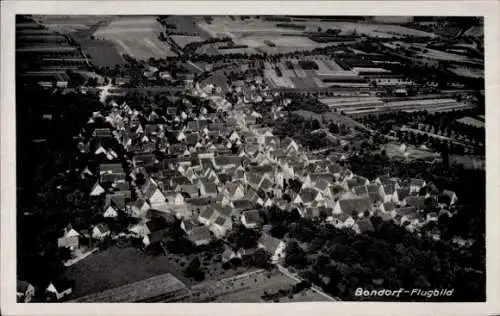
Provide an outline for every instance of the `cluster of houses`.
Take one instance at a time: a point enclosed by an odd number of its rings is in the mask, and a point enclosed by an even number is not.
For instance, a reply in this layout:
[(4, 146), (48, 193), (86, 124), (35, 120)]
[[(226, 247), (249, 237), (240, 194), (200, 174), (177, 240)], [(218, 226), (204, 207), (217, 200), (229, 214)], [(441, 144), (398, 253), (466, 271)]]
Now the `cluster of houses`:
[[(237, 223), (249, 229), (262, 228), (261, 210), (276, 207), (284, 211), (297, 211), (301, 217), (324, 221), (338, 228), (351, 228), (359, 234), (374, 230), (370, 217), (378, 214), (384, 221), (392, 221), (414, 231), (444, 214), (452, 215), (446, 210), (456, 202), (457, 196), (450, 191), (437, 192), (437, 188), (420, 179), (403, 180), (386, 175), (370, 180), (356, 175), (340, 163), (343, 157), (342, 153), (333, 153), (326, 159), (316, 157), (291, 138), (281, 139), (273, 134), (273, 129), (256, 124), (261, 115), (251, 108), (249, 103), (262, 101), (262, 96), (256, 97), (254, 92), (265, 93), (261, 83), (253, 81), (244, 85), (256, 86), (260, 89), (247, 89), (238, 84), (233, 90), (239, 101), (233, 104), (224, 99), (216, 87), (195, 85), (190, 91), (191, 95), (207, 100), (212, 110), (204, 108), (197, 112), (168, 108), (164, 117), (154, 112), (142, 113), (124, 103), (120, 105), (112, 101), (105, 111), (94, 113), (88, 124), (94, 130), (91, 139), (79, 142), (80, 151), (94, 156), (97, 163), (82, 170), (81, 178), (97, 179), (89, 192), (91, 198), (103, 197), (105, 202), (102, 210), (97, 210), (105, 218), (124, 216), (136, 218), (138, 223), (129, 227), (126, 233), (141, 239), (145, 246), (161, 243), (171, 221), (178, 219), (187, 238), (196, 246), (205, 245), (216, 239), (224, 239)], [(103, 222), (84, 232), (78, 232), (69, 225), (58, 242), (58, 246), (76, 250), (82, 237), (103, 240), (111, 235), (110, 229)], [(286, 244), (264, 232), (258, 242), (259, 247), (268, 252), (275, 263), (284, 258)], [(440, 212), (423, 212), (429, 200), (440, 202)], [(222, 256), (228, 260), (242, 253), (228, 250)], [(273, 110), (286, 106), (286, 100), (280, 100)], [(57, 298), (66, 290), (54, 290), (50, 288)], [(300, 187), (290, 185), (299, 182)]]
[[(262, 116), (252, 109), (249, 103), (262, 101), (263, 83), (254, 80), (250, 82), (239, 82), (230, 89), (238, 95), (238, 102), (233, 104), (224, 99), (218, 89), (210, 84), (203, 87), (197, 84), (188, 92), (194, 96), (208, 100), (213, 112), (203, 108), (197, 114), (172, 108), (166, 110), (168, 117), (153, 112), (145, 114), (124, 104), (120, 105), (112, 102), (108, 112), (95, 114), (90, 123), (99, 118), (106, 123), (94, 129), (93, 138), (90, 142), (80, 144), (82, 151), (92, 151), (101, 162), (94, 171), (87, 169), (82, 173), (98, 174), (98, 180), (88, 194), (92, 196), (105, 196), (104, 217), (117, 217), (121, 212), (141, 220), (129, 229), (129, 233), (136, 235), (147, 245), (160, 241), (169, 220), (175, 217), (182, 221), (181, 227), (194, 245), (208, 244), (212, 239), (223, 239), (237, 222), (252, 230), (262, 226), (259, 210), (274, 207), (287, 211), (297, 210), (302, 217), (323, 220), (339, 228), (350, 227), (361, 234), (373, 229), (369, 216), (378, 215), (384, 220), (393, 221), (414, 232), (430, 221), (436, 221), (457, 198), (453, 192), (444, 190), (439, 196), (448, 196), (448, 201), (440, 212), (422, 213), (429, 198), (437, 198), (436, 190), (428, 190), (425, 181), (419, 179), (403, 180), (386, 175), (370, 180), (356, 175), (338, 162), (342, 154), (334, 153), (328, 159), (316, 158), (291, 138), (281, 139), (273, 134), (272, 128), (260, 126), (256, 121)], [(103, 225), (97, 225), (91, 232), (97, 238), (104, 238), (110, 231)], [(299, 180), (302, 186), (297, 190), (288, 185), (290, 180)]]

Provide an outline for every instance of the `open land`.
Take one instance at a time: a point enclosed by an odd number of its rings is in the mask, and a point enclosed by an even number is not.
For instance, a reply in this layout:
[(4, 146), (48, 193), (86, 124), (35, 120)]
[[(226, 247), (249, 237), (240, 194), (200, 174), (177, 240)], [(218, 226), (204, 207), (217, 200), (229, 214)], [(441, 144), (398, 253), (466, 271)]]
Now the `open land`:
[(146, 60), (151, 57), (158, 58), (163, 58), (176, 55), (171, 49), (170, 45), (165, 42), (159, 40), (158, 38), (162, 31), (161, 26), (154, 16), (147, 17), (136, 16), (132, 17), (120, 17), (115, 19), (108, 25), (101, 27), (94, 33), (94, 37), (98, 39), (104, 39), (113, 42), (121, 54), (126, 54), (134, 58), (141, 60)]
[[(123, 248), (113, 247), (95, 254), (79, 262), (67, 269), (65, 276), (71, 279), (78, 280), (78, 285), (73, 292), (73, 296), (77, 297), (117, 287), (161, 274), (166, 273), (171, 273), (188, 286), (195, 284), (193, 280), (185, 277), (182, 271), (185, 269), (194, 255), (184, 258), (172, 254), (160, 255), (156, 256), (152, 255), (146, 255), (140, 250), (133, 248)], [(223, 270), (221, 262), (210, 262), (210, 273), (206, 273), (206, 280), (216, 280), (236, 275), (249, 270), (245, 268)], [(86, 277), (90, 274), (92, 278)], [(113, 274), (108, 272), (113, 270)]]

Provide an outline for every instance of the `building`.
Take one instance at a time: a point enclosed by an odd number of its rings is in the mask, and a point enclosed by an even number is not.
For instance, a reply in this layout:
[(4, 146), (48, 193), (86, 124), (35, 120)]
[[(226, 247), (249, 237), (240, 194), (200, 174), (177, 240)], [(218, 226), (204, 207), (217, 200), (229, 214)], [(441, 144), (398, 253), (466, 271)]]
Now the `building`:
[(271, 255), (271, 263), (277, 263), (282, 260), (283, 260), (285, 256), (286, 244), (282, 241), (269, 235), (264, 232), (258, 242), (258, 247), (263, 249)]

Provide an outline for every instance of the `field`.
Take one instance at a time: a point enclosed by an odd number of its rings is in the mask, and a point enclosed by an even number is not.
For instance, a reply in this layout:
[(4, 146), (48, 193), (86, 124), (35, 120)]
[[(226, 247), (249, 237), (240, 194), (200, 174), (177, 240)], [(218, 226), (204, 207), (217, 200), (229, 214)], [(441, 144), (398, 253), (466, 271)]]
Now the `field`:
[(87, 30), (96, 24), (105, 22), (110, 20), (114, 17), (110, 16), (78, 15), (36, 15), (32, 17), (38, 21), (39, 21), (50, 30), (66, 34)]
[(447, 70), (456, 74), (460, 76), (472, 78), (484, 78), (484, 72), (483, 70), (470, 68), (464, 67), (454, 67), (452, 68), (447, 68)]
[(253, 18), (243, 20), (235, 19), (234, 20), (224, 16), (215, 16), (210, 23), (204, 22), (199, 22), (198, 26), (214, 37), (229, 36), (233, 38), (244, 35), (258, 35), (262, 34), (271, 35), (282, 35), (283, 33), (294, 34), (300, 34), (304, 32), (317, 32), (319, 27), (321, 30), (334, 29), (341, 29), (341, 35), (348, 35), (354, 32), (373, 37), (398, 37), (410, 35), (420, 37), (434, 37), (434, 34), (401, 26), (384, 24), (353, 22), (315, 21), (293, 20), (291, 24), (303, 27), (302, 28), (294, 27), (277, 26), (277, 24), (286, 25), (290, 23), (279, 23), (275, 21), (269, 21)]
[(423, 150), (415, 148), (408, 147), (405, 153), (400, 150), (400, 144), (390, 143), (384, 146), (384, 150), (385, 150), (387, 155), (392, 158), (397, 157), (401, 158), (414, 159), (426, 159), (437, 158), (440, 156), (439, 153), (435, 153), (427, 150)]
[[(171, 273), (176, 277), (189, 286), (194, 284), (194, 281), (185, 277), (182, 272), (189, 263), (191, 259), (194, 255), (182, 258), (177, 255), (168, 254), (164, 256), (145, 255), (142, 251), (134, 248), (123, 248), (113, 247), (106, 250), (98, 252), (68, 268), (63, 275), (68, 278), (76, 281), (76, 285), (73, 296), (77, 297), (117, 287), (161, 274), (166, 273)], [(224, 270), (221, 263), (210, 261), (209, 270), (206, 274), (206, 280), (217, 280), (241, 273), (246, 269), (242, 268), (231, 270)], [(200, 257), (203, 265), (209, 262)]]
[[(287, 276), (278, 270), (269, 271), (261, 270), (254, 271), (215, 282), (207, 282), (197, 285), (192, 288), (192, 292), (199, 301), (215, 302), (248, 303), (266, 302), (262, 298), (264, 291), (272, 295), (280, 290), (287, 290), (299, 282)], [(280, 302), (308, 300), (306, 301), (327, 301), (327, 299), (311, 290), (306, 290), (299, 294), (296, 294), (293, 298), (281, 297)]]
[(145, 17), (139, 16), (132, 16), (128, 17), (121, 17), (115, 18), (112, 22), (105, 26), (99, 28), (94, 34), (95, 38), (111, 41), (116, 47), (121, 54), (126, 54), (140, 60), (146, 60), (151, 57), (158, 58), (163, 58), (176, 55), (168, 44), (159, 40), (158, 37), (161, 33), (161, 25), (156, 20), (154, 16), (149, 16)]
[(456, 120), (457, 122), (468, 125), (473, 126), (479, 128), (484, 128), (485, 126), (485, 125), (484, 121), (479, 120), (471, 117), (464, 117)]

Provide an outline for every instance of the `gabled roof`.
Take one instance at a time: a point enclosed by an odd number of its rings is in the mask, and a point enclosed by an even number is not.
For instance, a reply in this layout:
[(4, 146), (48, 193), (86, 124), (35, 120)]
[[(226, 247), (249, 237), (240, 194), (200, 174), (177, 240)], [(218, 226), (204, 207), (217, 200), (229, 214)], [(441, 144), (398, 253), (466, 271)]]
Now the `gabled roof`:
[(199, 214), (199, 218), (202, 218), (211, 221), (217, 217), (219, 215), (214, 207), (206, 207), (206, 208), (202, 210), (203, 211)]
[(245, 219), (246, 222), (250, 224), (262, 224), (262, 219), (258, 210), (250, 210), (242, 213), (242, 215)]
[(372, 209), (372, 205), (371, 201), (367, 198), (356, 198), (354, 199), (347, 199), (339, 200), (339, 203), (342, 211), (347, 214), (353, 217), (359, 213), (363, 213), (365, 211), (370, 210)]
[(410, 189), (407, 187), (403, 187), (399, 189), (397, 189), (398, 198), (401, 200), (402, 200), (407, 197), (410, 196)]
[(364, 185), (360, 186), (358, 186), (354, 187), (354, 192), (355, 194), (360, 196), (365, 195), (369, 194), (368, 193), (367, 187)]
[(240, 165), (243, 158), (239, 156), (231, 155), (232, 156), (226, 155), (222, 155), (224, 156), (216, 156), (214, 159), (215, 165), (218, 166), (229, 166), (231, 165), (238, 166)]
[(106, 196), (106, 200), (105, 204), (107, 208), (109, 206), (111, 205), (115, 206), (120, 209), (125, 209), (126, 204), (131, 198), (131, 192), (129, 191), (120, 191), (122, 192), (118, 192), (111, 194), (107, 194)]
[(226, 221), (230, 220), (226, 217), (220, 216), (218, 216), (214, 222), (214, 224), (221, 226), (223, 226), (226, 222)]
[(144, 197), (149, 200), (154, 194), (158, 189), (158, 186), (154, 184), (152, 184), (147, 186), (145, 191), (144, 193)]
[(412, 179), (410, 183), (411, 186), (416, 186), (420, 187), (424, 186), (425, 182), (424, 180), (420, 179)]
[(421, 196), (409, 196), (405, 199), (407, 206), (414, 207), (418, 209), (423, 209), (425, 206), (425, 197)]
[(383, 204), (384, 210), (387, 212), (389, 212), (395, 209), (396, 208), (396, 204), (392, 202), (386, 202), (384, 203)]
[(379, 187), (380, 188), (378, 184), (369, 184), (366, 186), (368, 193), (377, 193), (378, 195), (379, 191)]
[(168, 224), (165, 218), (163, 217), (153, 217), (151, 220), (146, 223), (146, 225), (148, 229), (150, 232), (159, 231), (166, 231), (164, 230), (168, 229)]
[(102, 234), (106, 233), (110, 231), (108, 226), (107, 225), (103, 223), (100, 223), (96, 225), (95, 228)]
[(269, 235), (270, 234), (263, 233), (260, 238), (258, 242), (261, 247), (265, 249), (269, 253), (274, 255), (277, 249), (282, 241)]
[(261, 188), (259, 189), (265, 190), (269, 190), (272, 186), (273, 184), (266, 176), (262, 181), (259, 187)]
[(319, 193), (319, 192), (312, 188), (304, 188), (299, 192), (300, 197), (304, 203), (309, 203), (315, 200)]
[(101, 174), (106, 173), (124, 173), (123, 167), (121, 163), (103, 163), (99, 165), (99, 169)]
[(313, 182), (321, 180), (325, 181), (328, 183), (334, 183), (336, 179), (333, 173), (325, 172), (323, 173), (314, 173), (310, 175), (311, 179)]
[(192, 229), (191, 233), (188, 238), (189, 238), (189, 240), (193, 242), (202, 241), (207, 241), (211, 239), (210, 233), (209, 229), (205, 226), (197, 226)]
[(235, 210), (246, 210), (252, 208), (255, 204), (256, 203), (252, 203), (252, 201), (244, 199), (240, 199), (240, 200), (233, 201), (233, 205)]
[(329, 187), (329, 183), (326, 181), (321, 179), (317, 181), (316, 181), (314, 185), (314, 187), (322, 191), (328, 188)]
[(394, 184), (384, 184), (383, 186), (383, 190), (386, 195), (390, 195), (394, 194), (394, 193), (396, 190), (396, 188)]
[(405, 216), (405, 215), (411, 218), (415, 217), (417, 214), (417, 209), (414, 207), (402, 207), (397, 209), (396, 210), (397, 214), (401, 216)]
[(356, 223), (361, 233), (363, 233), (370, 232), (375, 230), (371, 221), (369, 218), (363, 218), (358, 220), (357, 219)]

